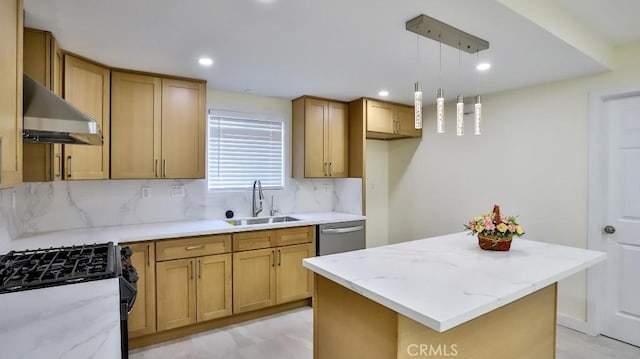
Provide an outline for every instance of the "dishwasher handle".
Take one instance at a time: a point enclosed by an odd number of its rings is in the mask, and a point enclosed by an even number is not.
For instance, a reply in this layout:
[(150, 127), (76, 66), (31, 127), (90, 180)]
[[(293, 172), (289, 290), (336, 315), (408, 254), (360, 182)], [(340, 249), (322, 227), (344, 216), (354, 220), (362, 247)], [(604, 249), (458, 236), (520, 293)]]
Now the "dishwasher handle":
[(321, 232), (323, 234), (338, 234), (355, 232), (360, 231), (364, 229), (364, 226), (354, 226), (352, 227), (336, 228), (332, 228), (322, 229)]

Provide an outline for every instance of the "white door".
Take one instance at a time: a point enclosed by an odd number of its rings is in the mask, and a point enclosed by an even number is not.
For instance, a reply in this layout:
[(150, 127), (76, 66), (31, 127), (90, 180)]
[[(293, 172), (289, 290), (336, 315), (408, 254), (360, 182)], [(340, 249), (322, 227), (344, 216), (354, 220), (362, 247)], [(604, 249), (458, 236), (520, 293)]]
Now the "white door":
[(602, 321), (602, 334), (636, 345), (640, 347), (640, 96), (634, 96), (609, 100), (605, 102), (604, 112), (608, 123), (608, 157), (606, 194), (607, 212), (604, 217), (608, 228), (604, 228), (608, 258), (606, 266), (606, 298)]

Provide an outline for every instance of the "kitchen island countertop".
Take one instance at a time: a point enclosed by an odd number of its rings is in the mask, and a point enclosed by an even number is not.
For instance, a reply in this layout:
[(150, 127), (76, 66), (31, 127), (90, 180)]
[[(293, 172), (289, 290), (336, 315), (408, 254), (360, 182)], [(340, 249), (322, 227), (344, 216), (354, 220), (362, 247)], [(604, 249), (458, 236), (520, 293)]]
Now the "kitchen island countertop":
[(510, 252), (483, 251), (477, 245), (477, 238), (461, 233), (447, 235), (373, 248), (319, 257), (304, 259), (303, 265), (314, 272), (421, 324), (438, 332), (443, 332), (526, 296), (606, 259), (606, 255), (600, 252), (522, 239), (513, 239)]

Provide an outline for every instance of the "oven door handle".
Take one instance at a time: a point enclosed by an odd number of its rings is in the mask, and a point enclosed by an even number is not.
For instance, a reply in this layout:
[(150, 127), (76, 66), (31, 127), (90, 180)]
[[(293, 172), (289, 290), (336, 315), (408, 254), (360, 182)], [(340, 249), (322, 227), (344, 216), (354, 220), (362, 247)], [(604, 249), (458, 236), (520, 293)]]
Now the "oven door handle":
[(364, 229), (364, 226), (352, 226), (354, 227), (334, 228), (322, 229), (321, 232), (323, 234), (338, 234), (355, 232), (360, 231)]

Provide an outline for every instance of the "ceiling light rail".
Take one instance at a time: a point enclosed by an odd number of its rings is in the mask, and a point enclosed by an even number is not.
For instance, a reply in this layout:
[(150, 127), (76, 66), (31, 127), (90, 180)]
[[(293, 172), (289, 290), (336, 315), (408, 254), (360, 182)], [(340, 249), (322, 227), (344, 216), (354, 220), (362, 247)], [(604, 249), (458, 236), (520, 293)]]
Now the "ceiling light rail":
[(490, 44), (485, 40), (463, 31), (426, 15), (422, 14), (406, 22), (406, 30), (413, 32), (417, 34), (466, 52), (472, 54), (488, 49)]

